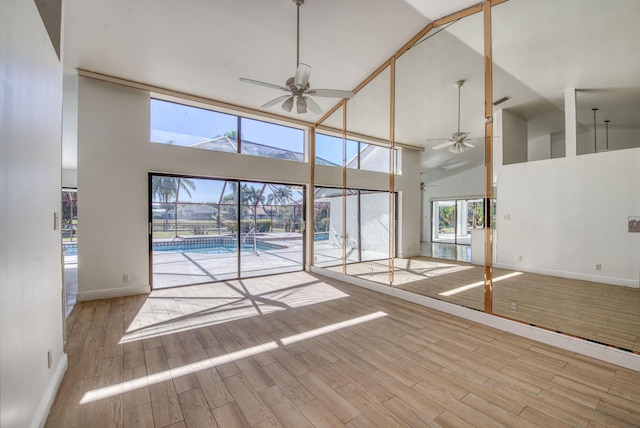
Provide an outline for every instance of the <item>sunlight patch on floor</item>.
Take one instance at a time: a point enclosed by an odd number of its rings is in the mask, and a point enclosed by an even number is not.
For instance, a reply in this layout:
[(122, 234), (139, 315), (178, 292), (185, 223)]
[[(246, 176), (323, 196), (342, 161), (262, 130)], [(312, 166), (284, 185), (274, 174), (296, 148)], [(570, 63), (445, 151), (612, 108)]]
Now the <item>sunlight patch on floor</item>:
[[(471, 289), (484, 285), (484, 281), (479, 281), (474, 283), (459, 287), (445, 292), (439, 293), (439, 295), (448, 297)], [(494, 283), (517, 276), (521, 275), (523, 272), (512, 272), (514, 273), (507, 274), (499, 277), (493, 278), (492, 282)]]
[(380, 311), (334, 324), (283, 338), (277, 341), (273, 341), (199, 361), (127, 381), (89, 391), (84, 394), (79, 403), (85, 404), (128, 392), (191, 374), (224, 364), (232, 362), (275, 349), (282, 345), (287, 345), (336, 331), (387, 316), (385, 312)]
[[(157, 337), (237, 320), (320, 303), (350, 296), (336, 288), (307, 274), (291, 274), (291, 281), (284, 281), (275, 291), (273, 285), (264, 286), (259, 279), (238, 280), (212, 284), (207, 286), (199, 286), (200, 293), (192, 295), (175, 290), (164, 289), (152, 292), (147, 300), (120, 340), (121, 344)], [(164, 298), (168, 303), (164, 304)]]
[(356, 325), (376, 319), (387, 316), (386, 312), (379, 311), (374, 313), (333, 324), (329, 325), (302, 333), (286, 337), (280, 340), (282, 344), (287, 345), (336, 331), (345, 328)]

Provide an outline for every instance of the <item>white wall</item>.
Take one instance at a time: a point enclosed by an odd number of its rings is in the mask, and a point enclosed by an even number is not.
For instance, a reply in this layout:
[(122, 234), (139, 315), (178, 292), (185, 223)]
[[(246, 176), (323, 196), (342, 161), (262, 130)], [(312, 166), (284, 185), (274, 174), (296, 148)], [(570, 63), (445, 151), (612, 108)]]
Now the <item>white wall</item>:
[(62, 169), (62, 187), (75, 188), (77, 187), (77, 170), (73, 169)]
[(503, 158), (501, 158), (501, 163), (508, 164), (527, 162), (528, 150), (528, 136), (527, 121), (512, 113), (506, 110), (501, 110), (496, 112), (496, 116), (500, 116), (500, 119), (503, 124), (502, 133), (501, 133), (503, 148)]
[[(0, 234), (2, 241), (0, 248), (0, 425), (4, 428), (38, 426), (44, 419), (66, 366), (66, 357), (63, 353), (62, 332), (63, 312), (61, 270), (61, 236), (59, 228), (54, 231), (54, 213), (61, 211), (61, 126), (62, 68), (34, 2), (30, 1), (4, 0), (0, 4), (0, 82), (0, 185), (2, 200), (0, 207)], [(52, 349), (53, 365), (48, 369), (47, 352)]]
[[(640, 180), (640, 148), (579, 156), (570, 153), (564, 158), (502, 166), (497, 161), (493, 167), (497, 178), (497, 225), (494, 244), (494, 266), (634, 287), (639, 287), (640, 255), (640, 235), (627, 233), (627, 217), (640, 215), (640, 194), (637, 190), (637, 184)], [(601, 271), (595, 269), (596, 264), (601, 264)]]
[[(78, 197), (81, 202), (78, 221), (82, 226), (82, 238), (79, 243), (79, 301), (149, 292), (149, 283), (147, 217), (148, 203), (147, 177), (149, 171), (211, 177), (259, 180), (289, 183), (310, 183), (310, 164), (273, 159), (149, 143), (149, 93), (81, 77), (79, 81), (78, 146)], [(407, 150), (403, 158), (403, 176), (397, 180), (397, 188), (406, 202), (400, 220), (405, 226), (399, 237), (399, 254), (418, 253), (419, 205), (418, 175), (419, 157), (418, 152)], [(348, 186), (370, 189), (388, 189), (389, 174), (348, 170)], [(317, 186), (342, 186), (341, 169), (317, 166), (316, 182)], [(131, 282), (124, 283), (122, 274), (130, 274)]]
[(422, 232), (421, 241), (429, 243), (432, 239), (431, 220), (432, 212), (431, 200), (452, 199), (457, 199), (477, 197), (484, 198), (485, 190), (485, 166), (479, 166), (451, 176), (444, 179), (435, 181), (426, 186), (422, 196)]

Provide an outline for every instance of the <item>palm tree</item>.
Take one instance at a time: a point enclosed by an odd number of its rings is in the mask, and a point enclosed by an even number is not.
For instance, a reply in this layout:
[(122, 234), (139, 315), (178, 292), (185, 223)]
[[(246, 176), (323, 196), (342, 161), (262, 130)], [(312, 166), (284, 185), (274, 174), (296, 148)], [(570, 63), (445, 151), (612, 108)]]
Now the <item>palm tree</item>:
[[(170, 200), (174, 199), (175, 227), (175, 234), (177, 235), (178, 206), (180, 189), (187, 193), (189, 200), (192, 196), (191, 191), (196, 191), (196, 185), (194, 181), (187, 178), (163, 176), (152, 176), (152, 197), (160, 199), (158, 200), (166, 205)], [(165, 225), (168, 225), (168, 220), (165, 215)]]

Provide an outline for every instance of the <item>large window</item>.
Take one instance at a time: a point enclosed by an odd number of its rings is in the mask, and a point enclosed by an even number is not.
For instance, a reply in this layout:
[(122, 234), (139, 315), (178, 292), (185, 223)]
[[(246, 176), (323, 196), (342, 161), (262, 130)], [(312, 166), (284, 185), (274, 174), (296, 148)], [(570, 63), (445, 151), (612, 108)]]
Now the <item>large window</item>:
[(151, 142), (208, 150), (247, 154), (257, 156), (303, 162), (305, 161), (304, 150), (304, 130), (218, 112), (157, 99), (151, 99), (150, 121), (151, 125), (150, 134)]

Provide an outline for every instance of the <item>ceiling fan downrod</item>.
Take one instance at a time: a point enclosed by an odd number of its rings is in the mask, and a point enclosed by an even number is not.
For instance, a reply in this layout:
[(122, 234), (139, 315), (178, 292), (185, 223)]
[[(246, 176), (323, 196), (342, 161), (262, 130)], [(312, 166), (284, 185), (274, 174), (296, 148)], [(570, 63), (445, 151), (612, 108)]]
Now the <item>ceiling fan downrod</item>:
[(299, 43), (300, 35), (300, 6), (304, 5), (304, 0), (292, 0), (292, 2), (296, 5), (297, 9), (297, 30), (296, 39), (297, 43), (296, 50), (296, 68), (298, 67), (300, 63), (299, 56), (299, 51), (300, 41)]
[(457, 125), (457, 132), (459, 135), (460, 131), (460, 112), (461, 96), (461, 92), (460, 87), (464, 84), (465, 80), (460, 80), (456, 82), (456, 85), (458, 89), (458, 109), (457, 116), (458, 120)]

